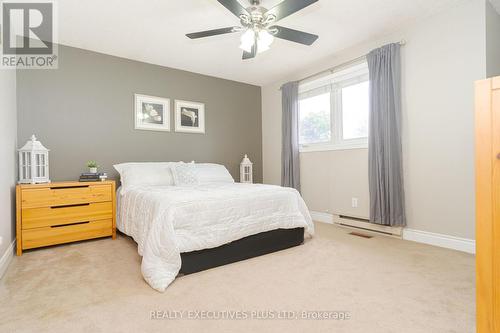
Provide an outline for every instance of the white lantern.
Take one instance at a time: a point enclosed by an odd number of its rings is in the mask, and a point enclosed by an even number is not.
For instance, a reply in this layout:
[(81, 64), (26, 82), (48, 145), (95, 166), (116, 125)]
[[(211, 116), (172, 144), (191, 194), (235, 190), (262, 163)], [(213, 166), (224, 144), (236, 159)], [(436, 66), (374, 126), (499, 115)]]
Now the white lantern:
[(19, 154), (19, 183), (24, 184), (50, 183), (49, 174), (49, 161), (48, 156), (49, 150), (42, 145), (33, 134), (31, 138), (21, 149), (18, 150)]
[(240, 165), (240, 182), (243, 183), (253, 183), (253, 164), (249, 159), (247, 155), (246, 154)]

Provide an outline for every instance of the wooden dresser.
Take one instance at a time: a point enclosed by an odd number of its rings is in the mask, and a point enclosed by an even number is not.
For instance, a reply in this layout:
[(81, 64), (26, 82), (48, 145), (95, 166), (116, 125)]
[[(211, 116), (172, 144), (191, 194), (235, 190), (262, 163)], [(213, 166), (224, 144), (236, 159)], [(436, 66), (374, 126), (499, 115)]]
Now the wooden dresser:
[(17, 246), (17, 256), (21, 255), (23, 250), (83, 240), (111, 236), (116, 239), (116, 204), (115, 181), (105, 181), (103, 182), (57, 182), (45, 184), (36, 184), (16, 185), (16, 204), (17, 218), (16, 222)]
[(476, 276), (477, 332), (482, 333), (500, 333), (500, 77), (476, 82), (476, 254), (477, 272)]

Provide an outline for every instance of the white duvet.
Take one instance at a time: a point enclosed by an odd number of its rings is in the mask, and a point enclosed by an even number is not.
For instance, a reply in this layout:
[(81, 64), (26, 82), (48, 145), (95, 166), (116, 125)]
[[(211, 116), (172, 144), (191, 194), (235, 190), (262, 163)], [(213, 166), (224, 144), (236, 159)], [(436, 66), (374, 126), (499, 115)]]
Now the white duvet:
[(145, 280), (156, 290), (163, 292), (176, 277), (181, 267), (180, 253), (216, 247), (255, 234), (280, 228), (287, 229), (304, 227), (307, 234), (313, 235), (314, 228), (309, 212), (299, 193), (293, 189), (267, 185), (231, 183), (191, 186), (137, 186), (119, 195), (117, 227), (122, 232), (132, 237), (137, 242), (139, 254), (143, 257), (141, 269)]

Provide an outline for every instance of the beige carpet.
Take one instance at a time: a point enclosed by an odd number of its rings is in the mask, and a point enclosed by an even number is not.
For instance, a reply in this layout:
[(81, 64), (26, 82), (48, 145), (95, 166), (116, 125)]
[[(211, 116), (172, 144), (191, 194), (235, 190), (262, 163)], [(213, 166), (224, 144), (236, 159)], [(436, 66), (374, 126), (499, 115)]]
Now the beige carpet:
[[(474, 257), (463, 253), (380, 236), (368, 240), (350, 235), (348, 230), (329, 225), (317, 224), (317, 236), (302, 246), (242, 262), (179, 278), (162, 294), (151, 289), (142, 279), (140, 272), (140, 258), (137, 254), (135, 243), (129, 238), (120, 235), (116, 241), (109, 239), (96, 240), (26, 252), (22, 257), (14, 259), (7, 273), (0, 282), (0, 332), (266, 332), (440, 332), (475, 332)], [(249, 317), (258, 315), (254, 311), (260, 311), (260, 317), (283, 316), (283, 310), (292, 317), (305, 311), (348, 311), (351, 317), (347, 320), (248, 319), (242, 320), (200, 320), (186, 319), (187, 315), (195, 316), (195, 311), (218, 311), (204, 313), (208, 316), (231, 310)], [(150, 320), (151, 311), (158, 311), (165, 316), (174, 313), (166, 311), (182, 311), (182, 319)]]

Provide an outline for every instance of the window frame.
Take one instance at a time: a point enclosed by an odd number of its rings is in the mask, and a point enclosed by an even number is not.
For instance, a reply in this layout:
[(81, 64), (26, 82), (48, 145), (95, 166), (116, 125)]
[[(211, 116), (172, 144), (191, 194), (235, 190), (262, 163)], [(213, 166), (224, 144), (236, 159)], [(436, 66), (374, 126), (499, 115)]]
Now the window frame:
[[(299, 152), (312, 152), (342, 150), (355, 149), (368, 149), (368, 133), (367, 137), (350, 139), (343, 139), (343, 116), (342, 89), (350, 86), (369, 81), (368, 65), (366, 59), (325, 77), (303, 84), (299, 88), (299, 101), (303, 99), (309, 98), (322, 94), (313, 92), (316, 91), (325, 93), (330, 92), (330, 118), (331, 142), (304, 144), (299, 144)], [(313, 88), (307, 88), (309, 86)]]

